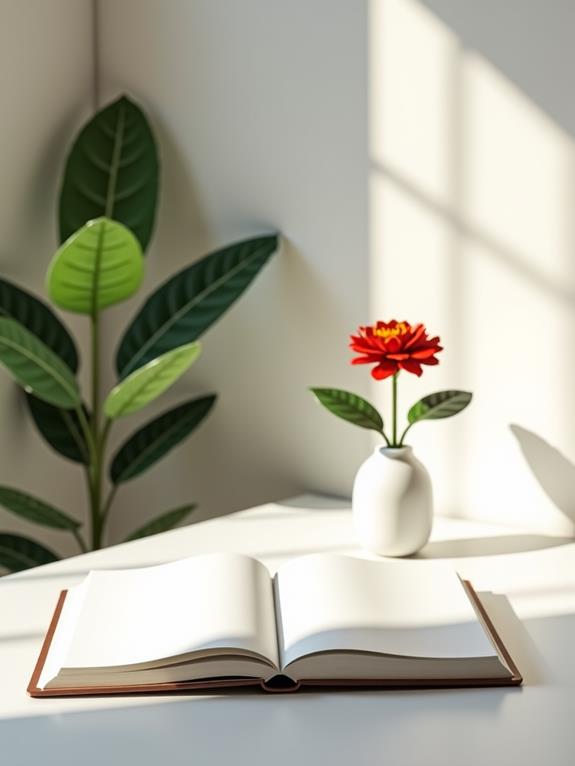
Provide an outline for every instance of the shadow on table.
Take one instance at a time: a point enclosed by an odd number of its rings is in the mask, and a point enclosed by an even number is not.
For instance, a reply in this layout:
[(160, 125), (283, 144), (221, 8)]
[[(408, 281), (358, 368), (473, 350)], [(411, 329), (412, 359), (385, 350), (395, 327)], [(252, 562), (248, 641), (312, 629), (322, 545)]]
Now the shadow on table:
[(452, 558), (498, 555), (540, 550), (574, 543), (572, 537), (558, 537), (545, 535), (525, 533), (526, 534), (511, 534), (507, 535), (434, 541), (429, 542), (423, 549), (409, 557), (421, 559)]
[(543, 685), (545, 676), (544, 671), (545, 662), (537, 649), (524, 624), (517, 616), (506, 596), (488, 591), (478, 591), (477, 594), (481, 601), (505, 647), (522, 675), (525, 686), (532, 686)]
[(470, 726), (488, 729), (497, 724), (502, 704), (508, 696), (522, 693), (517, 687), (418, 691), (314, 692), (275, 695), (248, 691), (206, 696), (176, 696), (135, 700), (129, 699), (74, 700), (74, 709), (67, 712), (59, 700), (42, 699), (31, 701), (39, 713), (0, 721), (0, 738), (3, 756), (9, 764), (30, 764), (45, 761), (47, 753), (56, 753), (59, 766), (99, 766), (103, 763), (137, 763), (141, 766), (164, 763), (176, 766), (194, 764), (249, 764), (255, 766), (273, 761), (275, 766), (293, 766), (295, 756), (305, 754), (305, 762), (324, 762), (327, 755), (333, 763), (367, 762), (366, 746), (371, 756), (401, 742), (404, 755), (408, 745), (415, 747), (415, 738), (406, 735), (419, 726), (431, 727), (426, 736), (426, 747), (440, 748), (453, 728)]
[(318, 510), (342, 510), (349, 511), (351, 507), (351, 499), (338, 496), (314, 495), (304, 494), (292, 498), (276, 501), (276, 505), (289, 508), (309, 510), (309, 509)]

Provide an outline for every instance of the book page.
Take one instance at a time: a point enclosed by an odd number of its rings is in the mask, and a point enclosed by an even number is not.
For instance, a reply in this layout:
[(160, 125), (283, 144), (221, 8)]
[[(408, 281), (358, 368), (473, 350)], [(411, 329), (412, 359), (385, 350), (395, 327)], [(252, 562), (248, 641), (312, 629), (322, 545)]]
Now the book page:
[(278, 666), (278, 657), (272, 586), (268, 570), (259, 562), (248, 557), (234, 554), (208, 554), (158, 566), (139, 569), (91, 572), (82, 586), (85, 590), (73, 635), (67, 648), (62, 665), (69, 668), (98, 668), (147, 663), (201, 650), (235, 649), (258, 653)]
[(450, 658), (494, 656), (496, 652), (480, 623), (456, 572), (441, 562), (397, 561), (393, 562), (364, 560), (339, 555), (317, 554), (293, 560), (279, 569), (275, 580), (276, 600), (279, 619), (280, 656), (283, 667), (306, 654), (328, 650), (377, 652), (411, 657)]

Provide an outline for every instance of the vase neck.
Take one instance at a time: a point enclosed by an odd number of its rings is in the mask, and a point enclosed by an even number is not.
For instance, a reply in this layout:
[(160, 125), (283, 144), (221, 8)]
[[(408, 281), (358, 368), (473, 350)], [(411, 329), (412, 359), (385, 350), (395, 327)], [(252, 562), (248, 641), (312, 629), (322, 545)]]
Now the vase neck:
[(404, 459), (412, 456), (413, 450), (411, 446), (407, 445), (399, 447), (382, 447), (380, 446), (375, 448), (375, 453), (390, 459)]

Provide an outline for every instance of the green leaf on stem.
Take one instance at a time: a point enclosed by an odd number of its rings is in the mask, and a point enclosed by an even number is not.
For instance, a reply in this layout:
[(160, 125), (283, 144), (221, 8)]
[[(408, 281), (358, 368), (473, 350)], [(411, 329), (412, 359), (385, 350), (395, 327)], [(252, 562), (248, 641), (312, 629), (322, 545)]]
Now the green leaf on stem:
[(208, 255), (173, 276), (150, 296), (125, 331), (116, 356), (116, 366), (119, 377), (123, 378), (139, 367), (174, 348), (196, 340), (239, 298), (278, 247), (278, 235), (260, 237), (236, 243)]
[(78, 364), (78, 354), (74, 340), (59, 318), (54, 314), (49, 306), (31, 294), (4, 279), (0, 279), (0, 316), (16, 320), (35, 336), (42, 341), (57, 355), (62, 359), (73, 372), (77, 372)]
[(456, 415), (468, 406), (472, 398), (472, 394), (468, 392), (456, 390), (448, 390), (437, 392), (424, 397), (412, 406), (408, 413), (408, 420), (411, 425), (422, 420), (431, 420), (447, 418)]
[(216, 395), (209, 395), (185, 403), (161, 415), (138, 430), (121, 446), (113, 459), (110, 469), (110, 479), (115, 485), (131, 480), (145, 471), (191, 434), (206, 416), (211, 409), (216, 399)]
[(138, 369), (118, 384), (110, 393), (104, 403), (104, 412), (108, 418), (115, 419), (131, 414), (143, 408), (158, 397), (178, 379), (182, 376), (199, 356), (201, 348), (199, 343), (195, 342), (176, 348), (152, 361)]
[[(33, 421), (44, 440), (57, 452), (64, 457), (78, 463), (89, 465), (89, 450), (77, 413), (73, 410), (65, 410), (47, 403), (29, 394), (26, 394), (28, 405)], [(83, 408), (88, 422), (91, 416), (86, 407)]]
[(24, 536), (14, 534), (0, 533), (0, 566), (10, 572), (18, 572), (36, 566), (51, 563), (58, 560), (58, 556), (50, 550), (42, 545)]
[(79, 387), (76, 378), (68, 366), (45, 344), (27, 330), (24, 326), (12, 319), (0, 318), (0, 362), (9, 370), (16, 381), (26, 390), (44, 401), (66, 409), (76, 408), (81, 402)]
[(61, 308), (80, 314), (90, 314), (127, 299), (137, 291), (143, 279), (144, 269), (141, 247), (132, 232), (121, 224), (106, 218), (100, 218), (88, 222), (59, 248), (50, 265), (47, 276), (47, 288), (51, 300)]
[(123, 96), (102, 109), (84, 126), (72, 147), (66, 163), (59, 203), (60, 242), (65, 241), (89, 220), (105, 216), (120, 222), (135, 234), (143, 250), (147, 249), (152, 233), (157, 202), (159, 166), (157, 151), (153, 135), (145, 115), (133, 101)]
[(169, 511), (157, 517), (140, 528), (128, 536), (123, 542), (127, 542), (170, 530), (182, 521), (189, 513), (195, 509), (196, 504), (190, 504)]
[(81, 523), (49, 504), (24, 492), (5, 486), (0, 486), (0, 505), (14, 514), (31, 522), (55, 529), (66, 530), (75, 530), (80, 527)]
[(364, 428), (374, 430), (383, 435), (384, 426), (382, 417), (375, 407), (361, 397), (345, 390), (330, 388), (310, 388), (312, 392), (323, 406), (334, 415), (355, 425)]

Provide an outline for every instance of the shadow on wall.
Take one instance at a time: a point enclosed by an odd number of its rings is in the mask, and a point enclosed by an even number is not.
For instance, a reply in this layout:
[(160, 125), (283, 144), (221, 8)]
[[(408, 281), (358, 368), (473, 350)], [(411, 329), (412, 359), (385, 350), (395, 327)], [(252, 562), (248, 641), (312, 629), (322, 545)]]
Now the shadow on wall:
[(510, 429), (518, 442), (524, 457), (534, 476), (547, 496), (556, 507), (573, 525), (572, 533), (575, 537), (575, 465), (564, 456), (561, 452), (535, 433), (516, 424), (510, 424)]

